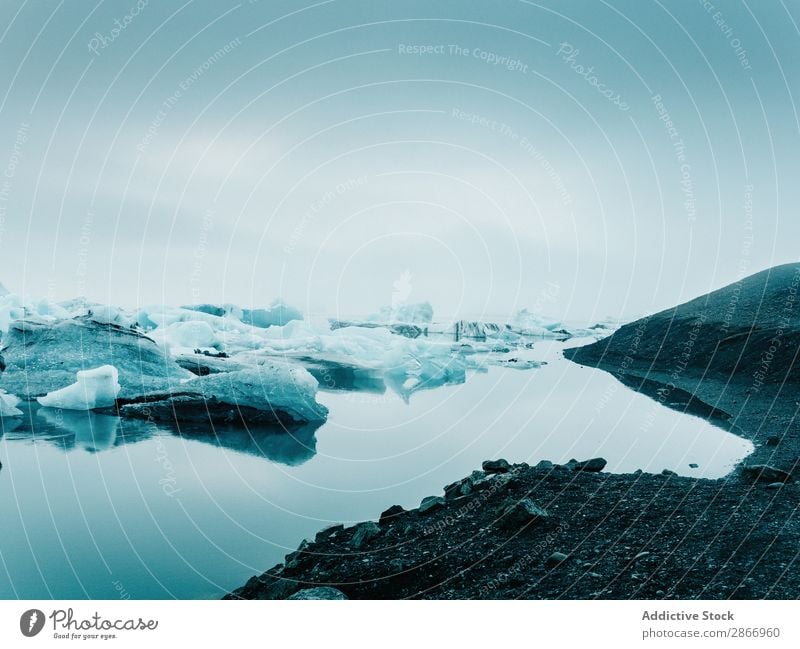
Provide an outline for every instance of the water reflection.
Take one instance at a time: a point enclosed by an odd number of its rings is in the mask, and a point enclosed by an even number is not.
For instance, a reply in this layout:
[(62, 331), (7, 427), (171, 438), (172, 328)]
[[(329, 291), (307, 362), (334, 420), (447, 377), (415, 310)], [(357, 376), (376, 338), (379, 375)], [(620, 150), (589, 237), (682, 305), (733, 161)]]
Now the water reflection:
[(316, 432), (321, 423), (299, 425), (288, 428), (277, 426), (251, 426), (247, 428), (216, 425), (154, 423), (88, 411), (78, 411), (41, 407), (32, 402), (21, 405), (24, 413), (23, 417), (0, 418), (0, 433), (8, 440), (46, 442), (65, 451), (80, 449), (93, 453), (107, 451), (123, 445), (138, 443), (159, 435), (172, 435), (251, 455), (289, 466), (298, 466), (311, 459), (316, 454)]
[(43, 407), (38, 410), (36, 416), (46, 423), (46, 425), (35, 424), (31, 430), (42, 431), (60, 431), (61, 435), (55, 438), (61, 440), (66, 444), (65, 448), (72, 448), (77, 447), (92, 452), (107, 450), (115, 446), (120, 421), (119, 417), (100, 414), (89, 411), (64, 410), (56, 408)]

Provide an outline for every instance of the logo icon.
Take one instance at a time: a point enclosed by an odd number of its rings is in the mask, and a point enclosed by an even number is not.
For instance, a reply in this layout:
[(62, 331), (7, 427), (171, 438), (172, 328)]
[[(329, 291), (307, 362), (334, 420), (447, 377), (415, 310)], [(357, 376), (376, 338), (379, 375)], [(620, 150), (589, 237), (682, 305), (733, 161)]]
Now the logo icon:
[(23, 635), (27, 637), (31, 637), (35, 636), (43, 629), (45, 622), (45, 615), (41, 610), (35, 609), (30, 609), (22, 614), (20, 621), (20, 629)]

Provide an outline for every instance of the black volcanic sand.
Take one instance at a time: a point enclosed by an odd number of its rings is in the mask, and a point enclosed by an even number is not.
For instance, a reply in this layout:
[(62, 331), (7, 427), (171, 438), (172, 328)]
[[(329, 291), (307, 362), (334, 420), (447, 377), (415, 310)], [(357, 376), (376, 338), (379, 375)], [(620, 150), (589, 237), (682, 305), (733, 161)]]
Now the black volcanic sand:
[(577, 470), (575, 465), (530, 467), (521, 463), (499, 473), (478, 472), (446, 489), (446, 496), (426, 508), (383, 516), (379, 525), (368, 522), (354, 528), (329, 528), (288, 556), (287, 560), (233, 592), (228, 598), (285, 598), (302, 589), (325, 584), (339, 589), (349, 598), (555, 598), (650, 599), (797, 598), (800, 594), (800, 508), (798, 410), (800, 406), (800, 264), (775, 267), (692, 301), (625, 326), (605, 340), (565, 353), (573, 361), (607, 370), (626, 385), (646, 393), (667, 407), (703, 416), (754, 442), (756, 451), (726, 479), (708, 480), (653, 474), (608, 474)]

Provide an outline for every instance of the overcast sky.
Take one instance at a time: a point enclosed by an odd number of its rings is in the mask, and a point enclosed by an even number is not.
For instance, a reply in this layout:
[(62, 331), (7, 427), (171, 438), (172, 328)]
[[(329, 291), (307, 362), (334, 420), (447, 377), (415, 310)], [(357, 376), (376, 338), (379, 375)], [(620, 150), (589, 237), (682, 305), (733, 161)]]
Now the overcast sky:
[(279, 296), (310, 313), (367, 314), (390, 302), (431, 300), (438, 314), (505, 315), (525, 307), (568, 319), (629, 318), (683, 301), (765, 267), (798, 260), (800, 151), (800, 3), (793, 1), (466, 1), (170, 1), (0, 2), (0, 279), (11, 291), (61, 300), (79, 295), (115, 304), (210, 302), (260, 306)]

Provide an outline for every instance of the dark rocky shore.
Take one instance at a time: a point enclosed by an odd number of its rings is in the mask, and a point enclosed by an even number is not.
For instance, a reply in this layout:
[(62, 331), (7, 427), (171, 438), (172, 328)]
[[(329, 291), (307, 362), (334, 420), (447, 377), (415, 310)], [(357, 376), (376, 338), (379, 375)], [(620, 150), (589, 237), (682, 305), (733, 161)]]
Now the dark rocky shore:
[[(574, 362), (598, 367), (668, 407), (709, 418), (755, 443), (755, 452), (725, 479), (709, 480), (639, 473), (620, 475), (602, 473), (603, 460), (554, 466), (544, 461), (535, 467), (492, 462), (408, 512), (393, 506), (376, 522), (326, 529), (274, 567), (227, 596), (231, 598), (345, 597), (352, 598), (677, 598), (797, 598), (800, 594), (800, 469), (800, 420), (800, 264), (790, 264), (770, 269), (685, 304), (622, 327), (612, 337), (567, 353)], [(325, 590), (302, 592), (323, 585)]]

